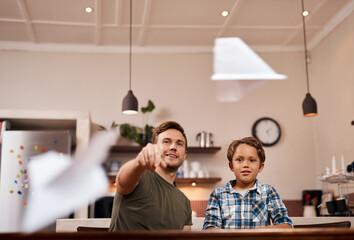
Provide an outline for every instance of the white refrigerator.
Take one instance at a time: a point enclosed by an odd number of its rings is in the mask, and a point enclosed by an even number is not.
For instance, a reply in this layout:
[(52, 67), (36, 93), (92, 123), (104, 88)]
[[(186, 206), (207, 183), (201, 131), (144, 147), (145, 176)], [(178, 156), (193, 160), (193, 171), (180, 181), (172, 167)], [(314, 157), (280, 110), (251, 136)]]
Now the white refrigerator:
[(63, 130), (57, 131), (17, 131), (8, 130), (3, 133), (3, 136), (1, 148), (0, 171), (0, 232), (14, 232), (21, 231), (21, 222), (23, 215), (27, 208), (27, 195), (36, 193), (29, 192), (29, 188), (31, 183), (31, 175), (27, 171), (27, 166), (32, 157), (53, 150), (59, 152), (59, 153), (70, 154), (71, 148), (71, 138), (70, 131)]

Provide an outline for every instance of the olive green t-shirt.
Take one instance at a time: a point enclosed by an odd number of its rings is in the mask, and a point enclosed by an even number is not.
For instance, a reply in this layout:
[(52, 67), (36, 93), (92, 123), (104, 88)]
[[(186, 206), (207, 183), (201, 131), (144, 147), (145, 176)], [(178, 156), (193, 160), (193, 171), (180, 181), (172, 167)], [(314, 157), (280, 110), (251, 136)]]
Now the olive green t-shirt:
[(155, 172), (153, 173), (145, 171), (137, 186), (131, 194), (123, 195), (117, 191), (114, 198), (111, 222), (109, 230), (111, 231), (126, 230), (164, 230), (162, 229), (181, 230), (186, 225), (192, 225), (190, 201), (176, 186), (170, 184)]

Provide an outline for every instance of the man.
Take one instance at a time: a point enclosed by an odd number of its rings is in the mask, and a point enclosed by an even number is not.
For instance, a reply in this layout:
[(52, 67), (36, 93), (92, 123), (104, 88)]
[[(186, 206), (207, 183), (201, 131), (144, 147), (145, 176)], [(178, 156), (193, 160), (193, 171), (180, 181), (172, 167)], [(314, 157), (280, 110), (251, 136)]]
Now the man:
[(182, 165), (187, 153), (187, 140), (183, 129), (177, 122), (169, 121), (163, 123), (154, 130), (152, 140), (153, 144), (149, 144), (141, 150), (137, 156), (122, 166), (117, 175), (116, 180), (117, 191), (114, 200), (110, 227), (110, 231), (125, 230), (157, 230), (161, 229), (190, 230), (192, 225), (190, 201), (176, 186), (174, 182), (178, 168)]

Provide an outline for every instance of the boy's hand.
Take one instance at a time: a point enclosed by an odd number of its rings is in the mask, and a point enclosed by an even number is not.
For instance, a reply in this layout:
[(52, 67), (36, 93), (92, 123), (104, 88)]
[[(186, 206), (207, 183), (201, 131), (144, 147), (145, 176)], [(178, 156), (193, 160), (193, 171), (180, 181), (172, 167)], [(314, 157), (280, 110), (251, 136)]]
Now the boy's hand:
[(154, 172), (158, 166), (161, 166), (162, 168), (166, 168), (167, 166), (165, 162), (162, 158), (163, 151), (161, 150), (157, 144), (154, 144), (148, 143), (140, 152), (137, 157), (140, 166), (150, 171), (150, 172)]

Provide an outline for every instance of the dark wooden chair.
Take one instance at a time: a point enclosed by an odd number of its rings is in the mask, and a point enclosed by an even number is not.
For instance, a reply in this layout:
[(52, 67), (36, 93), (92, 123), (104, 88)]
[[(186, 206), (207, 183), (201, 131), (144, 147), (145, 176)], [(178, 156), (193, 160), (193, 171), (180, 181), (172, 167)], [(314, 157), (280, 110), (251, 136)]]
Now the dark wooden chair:
[(78, 226), (77, 228), (77, 232), (108, 232), (108, 228), (100, 227), (92, 227), (82, 226)]
[(294, 228), (350, 228), (351, 226), (351, 222), (349, 221), (342, 221), (340, 222), (323, 223), (319, 224), (310, 224), (298, 225), (294, 225)]

